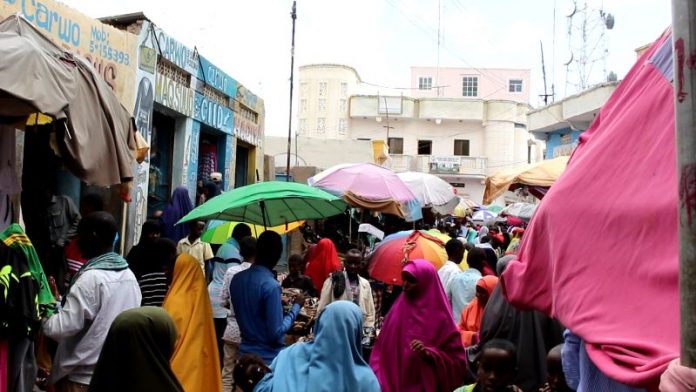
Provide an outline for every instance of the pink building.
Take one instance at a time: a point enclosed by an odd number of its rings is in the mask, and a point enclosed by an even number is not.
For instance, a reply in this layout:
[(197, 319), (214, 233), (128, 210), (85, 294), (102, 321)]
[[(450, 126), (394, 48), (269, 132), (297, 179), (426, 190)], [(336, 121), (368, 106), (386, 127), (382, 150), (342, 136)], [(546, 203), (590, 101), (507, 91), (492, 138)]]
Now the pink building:
[(479, 100), (506, 100), (525, 103), (529, 103), (530, 91), (530, 69), (471, 68), (433, 67), (411, 67), (411, 85), (413, 89), (411, 95), (415, 98), (431, 98), (435, 97), (450, 98), (469, 98)]

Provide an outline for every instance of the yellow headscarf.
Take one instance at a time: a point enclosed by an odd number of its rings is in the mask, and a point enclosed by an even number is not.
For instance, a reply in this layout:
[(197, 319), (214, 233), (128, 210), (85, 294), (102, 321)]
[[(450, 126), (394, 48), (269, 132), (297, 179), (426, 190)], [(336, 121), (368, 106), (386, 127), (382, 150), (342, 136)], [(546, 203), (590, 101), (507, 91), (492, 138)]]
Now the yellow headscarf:
[(172, 283), (163, 304), (163, 308), (170, 314), (176, 325), (179, 336), (171, 361), (171, 367), (186, 392), (222, 392), (222, 386), (217, 344), (212, 315), (212, 309), (204, 277), (198, 261), (188, 254), (181, 254), (177, 258), (173, 273)]

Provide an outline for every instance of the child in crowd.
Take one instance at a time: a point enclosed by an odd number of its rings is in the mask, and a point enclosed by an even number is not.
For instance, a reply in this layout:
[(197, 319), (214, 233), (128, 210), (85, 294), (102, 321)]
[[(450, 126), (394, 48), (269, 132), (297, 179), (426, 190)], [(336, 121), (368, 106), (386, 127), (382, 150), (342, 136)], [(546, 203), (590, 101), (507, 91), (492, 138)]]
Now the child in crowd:
[(214, 257), (210, 244), (202, 241), (200, 239), (205, 229), (206, 222), (201, 220), (194, 220), (189, 222), (189, 235), (180, 240), (177, 246), (177, 254), (186, 253), (194, 257), (199, 263), (203, 271), (206, 272), (206, 262)]
[(541, 392), (571, 392), (573, 391), (567, 384), (562, 365), (562, 353), (563, 343), (550, 350), (547, 356), (547, 384), (538, 391)]
[(513, 384), (517, 373), (517, 354), (515, 345), (507, 340), (497, 339), (493, 339), (484, 344), (479, 359), (476, 384), (471, 385), (459, 388), (454, 392), (523, 392), (518, 387)]
[(235, 383), (236, 390), (240, 390), (243, 392), (252, 392), (256, 386), (265, 375), (272, 370), (264, 363), (263, 359), (256, 355), (252, 354), (243, 354), (236, 362), (233, 372), (233, 376)]
[(282, 283), (282, 288), (292, 288), (301, 290), (311, 297), (317, 297), (318, 294), (310, 278), (304, 274), (304, 261), (302, 255), (294, 254), (289, 257), (288, 266), (289, 273)]

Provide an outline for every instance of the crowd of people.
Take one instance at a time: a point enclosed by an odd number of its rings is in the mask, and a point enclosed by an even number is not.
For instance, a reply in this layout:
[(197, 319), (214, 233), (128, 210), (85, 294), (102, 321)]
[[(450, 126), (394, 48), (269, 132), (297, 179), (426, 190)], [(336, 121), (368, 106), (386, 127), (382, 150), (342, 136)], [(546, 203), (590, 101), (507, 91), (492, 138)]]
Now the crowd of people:
[[(435, 227), (451, 239), (441, 243), (449, 260), (437, 270), (432, 260), (411, 259), (405, 246), (400, 287), (373, 279), (366, 270), (371, 248), (349, 245), (341, 252), (333, 239), (316, 235), (316, 243), (305, 242), (306, 252), (288, 256), (288, 273), (276, 271), (284, 249), (280, 234), (266, 230), (256, 238), (247, 224), (237, 224), (228, 240), (215, 249), (201, 238), (207, 222), (194, 220), (185, 224), (175, 224), (193, 208), (186, 189), (175, 189), (170, 204), (157, 219), (142, 224), (140, 240), (124, 257), (113, 251), (118, 229), (114, 217), (96, 207), (76, 219), (74, 233), (64, 236), (80, 263), (62, 282), (49, 270), (58, 309), (42, 322), (39, 355), (50, 360), (37, 361), (48, 375), (44, 388), (60, 391), (308, 391), (331, 390), (360, 391), (588, 391), (599, 382), (626, 391), (635, 390), (604, 378), (588, 357), (581, 339), (542, 313), (517, 309), (506, 300), (498, 281), (508, 262), (513, 259), (525, 229), (501, 224), (482, 225), (452, 220)], [(311, 332), (299, 339), (289, 339), (301, 314), (313, 304), (317, 315), (308, 317)], [(69, 202), (65, 213), (72, 214)]]

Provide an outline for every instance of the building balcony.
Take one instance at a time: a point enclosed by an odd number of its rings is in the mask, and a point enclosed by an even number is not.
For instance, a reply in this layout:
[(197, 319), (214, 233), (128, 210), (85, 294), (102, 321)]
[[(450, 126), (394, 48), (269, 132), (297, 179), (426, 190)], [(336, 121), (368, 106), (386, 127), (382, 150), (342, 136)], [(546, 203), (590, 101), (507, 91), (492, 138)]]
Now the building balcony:
[(487, 157), (455, 156), (439, 156), (419, 155), (417, 156), (390, 154), (390, 160), (387, 166), (396, 172), (413, 171), (434, 174), (446, 174), (469, 175), (485, 176), (487, 171)]

